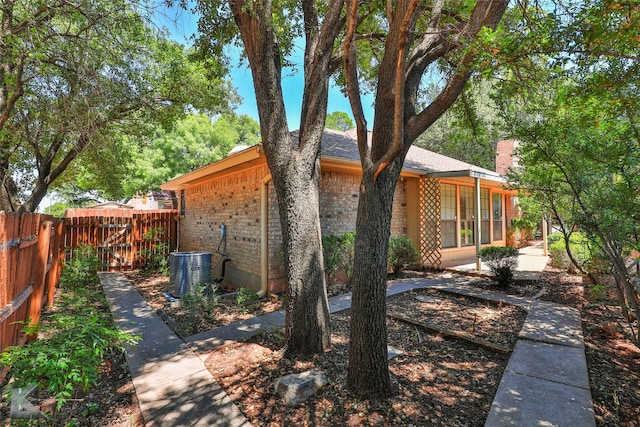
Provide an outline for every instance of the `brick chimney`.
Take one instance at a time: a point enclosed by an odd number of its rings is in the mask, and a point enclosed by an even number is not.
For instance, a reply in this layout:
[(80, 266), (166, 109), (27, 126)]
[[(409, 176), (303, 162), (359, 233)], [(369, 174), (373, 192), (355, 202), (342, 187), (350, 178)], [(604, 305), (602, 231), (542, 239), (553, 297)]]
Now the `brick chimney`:
[(517, 166), (518, 162), (513, 156), (514, 149), (518, 146), (517, 140), (505, 140), (497, 142), (496, 157), (495, 162), (496, 172), (502, 175), (506, 174), (509, 168)]

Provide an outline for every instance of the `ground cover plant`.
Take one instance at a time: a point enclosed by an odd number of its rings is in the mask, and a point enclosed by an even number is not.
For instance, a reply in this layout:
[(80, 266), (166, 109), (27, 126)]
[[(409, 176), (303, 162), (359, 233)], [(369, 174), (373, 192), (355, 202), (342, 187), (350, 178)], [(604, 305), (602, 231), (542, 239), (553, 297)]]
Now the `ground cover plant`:
[[(25, 325), (25, 332), (29, 335), (38, 333), (39, 339), (21, 347), (10, 347), (0, 355), (0, 367), (11, 367), (8, 377), (11, 381), (4, 394), (6, 398), (0, 414), (7, 411), (12, 388), (37, 385), (38, 389), (30, 399), (45, 415), (44, 419), (27, 422), (14, 420), (14, 424), (43, 425), (99, 425), (103, 419), (116, 420), (110, 411), (121, 406), (130, 407), (135, 398), (124, 356), (124, 348), (128, 345), (135, 345), (137, 339), (115, 327), (106, 301), (100, 287), (96, 270), (99, 260), (91, 247), (83, 246), (74, 252), (74, 257), (66, 264), (60, 279), (61, 287), (56, 293), (53, 306), (44, 310), (40, 323), (37, 327)], [(98, 402), (85, 398), (93, 394), (102, 394)], [(138, 411), (131, 411), (131, 421), (139, 418)], [(130, 418), (118, 419), (121, 423)]]

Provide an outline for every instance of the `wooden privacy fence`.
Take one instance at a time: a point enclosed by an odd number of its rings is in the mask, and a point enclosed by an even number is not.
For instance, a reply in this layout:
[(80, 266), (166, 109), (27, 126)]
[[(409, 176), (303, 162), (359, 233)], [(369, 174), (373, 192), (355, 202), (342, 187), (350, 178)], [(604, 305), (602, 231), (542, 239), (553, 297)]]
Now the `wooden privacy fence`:
[[(167, 256), (177, 242), (176, 210), (123, 210), (69, 209), (65, 220), (45, 215), (29, 213), (6, 213), (0, 210), (0, 353), (8, 346), (21, 345), (37, 336), (26, 336), (23, 332), (25, 324), (31, 318), (33, 325), (39, 322), (42, 308), (45, 304), (52, 305), (56, 286), (58, 285), (64, 259), (70, 259), (78, 245), (85, 244), (95, 248), (104, 265), (103, 270), (120, 270), (137, 268), (140, 256), (153, 251)], [(0, 384), (7, 372), (0, 371)]]
[[(29, 339), (35, 339), (35, 336), (26, 337), (23, 332), (25, 322), (31, 319), (35, 325), (39, 322), (41, 310), (45, 303), (51, 306), (61, 271), (61, 247), (63, 228), (63, 220), (46, 215), (27, 213), (5, 213), (0, 210), (0, 352), (11, 345), (22, 345)], [(6, 372), (0, 372), (1, 382)]]
[(83, 244), (94, 247), (102, 263), (101, 270), (106, 271), (130, 270), (140, 267), (140, 260), (149, 252), (160, 253), (167, 256), (177, 243), (177, 231), (176, 210), (144, 210), (122, 209), (69, 209), (66, 214), (64, 239), (65, 259), (73, 257), (74, 249)]

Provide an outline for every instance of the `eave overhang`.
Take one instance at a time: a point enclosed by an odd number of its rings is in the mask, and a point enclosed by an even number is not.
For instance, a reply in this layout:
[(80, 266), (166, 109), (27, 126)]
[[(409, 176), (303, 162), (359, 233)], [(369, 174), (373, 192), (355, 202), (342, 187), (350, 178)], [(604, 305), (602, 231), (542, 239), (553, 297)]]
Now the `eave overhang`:
[(165, 183), (159, 187), (163, 190), (169, 190), (178, 191), (192, 184), (206, 180), (216, 175), (234, 168), (243, 167), (255, 164), (262, 156), (262, 147), (258, 144), (237, 153), (228, 156), (221, 160), (178, 177)]

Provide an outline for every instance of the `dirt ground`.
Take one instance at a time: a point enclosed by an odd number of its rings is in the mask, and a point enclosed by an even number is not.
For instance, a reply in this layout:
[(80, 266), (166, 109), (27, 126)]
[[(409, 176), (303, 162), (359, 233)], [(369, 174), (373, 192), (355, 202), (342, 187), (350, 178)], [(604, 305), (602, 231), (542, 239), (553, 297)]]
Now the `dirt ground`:
[[(425, 289), (388, 299), (388, 321), (389, 345), (402, 353), (390, 360), (389, 368), (394, 390), (392, 398), (378, 400), (360, 400), (350, 395), (346, 389), (349, 313), (332, 315), (332, 351), (307, 361), (289, 361), (278, 352), (282, 336), (280, 331), (264, 333), (243, 342), (224, 347), (211, 354), (207, 362), (210, 371), (253, 424), (274, 426), (295, 425), (345, 425), (356, 426), (379, 425), (482, 426), (509, 356), (495, 349), (511, 348), (526, 313), (515, 307)], [(548, 267), (537, 286), (513, 287), (508, 291), (520, 295), (539, 295), (543, 299), (576, 307), (581, 310), (592, 394), (598, 426), (640, 426), (640, 351), (626, 339), (617, 324), (619, 313), (614, 304), (614, 292), (596, 301), (590, 299), (581, 278)], [(105, 373), (99, 386), (81, 395), (62, 408), (55, 421), (45, 425), (66, 425), (74, 420), (76, 426), (144, 426), (124, 357), (114, 354), (105, 367)], [(187, 332), (178, 309), (165, 308), (162, 291), (166, 289), (166, 277), (132, 274), (127, 275), (154, 308), (174, 320), (169, 322), (181, 334), (188, 334), (281, 308), (281, 301), (267, 301), (240, 308), (232, 297), (219, 299), (219, 309), (196, 325), (189, 319)], [(314, 368), (322, 370), (330, 381), (317, 395), (298, 407), (288, 408), (274, 393), (273, 383), (278, 376)], [(44, 395), (33, 403), (46, 409), (51, 403)], [(478, 279), (472, 284), (485, 288), (493, 286), (491, 282)], [(433, 328), (465, 335), (457, 338), (448, 337)], [(0, 407), (0, 419), (8, 415), (6, 404)], [(413, 272), (412, 276), (438, 274)], [(486, 348), (468, 340), (488, 344)], [(413, 323), (408, 323), (399, 317), (412, 319)]]

